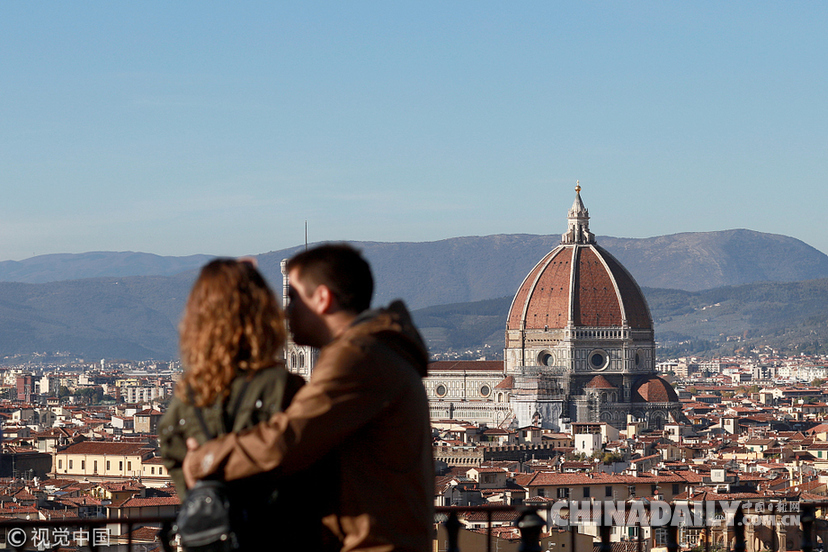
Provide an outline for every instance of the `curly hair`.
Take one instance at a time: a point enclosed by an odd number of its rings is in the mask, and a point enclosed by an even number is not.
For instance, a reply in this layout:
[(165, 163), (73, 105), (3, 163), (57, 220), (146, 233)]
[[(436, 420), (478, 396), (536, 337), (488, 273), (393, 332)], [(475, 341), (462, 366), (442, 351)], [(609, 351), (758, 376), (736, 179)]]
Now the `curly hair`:
[(190, 403), (188, 388), (192, 389), (196, 406), (205, 407), (228, 395), (230, 384), (240, 371), (252, 372), (281, 363), (281, 355), (287, 337), (283, 313), (273, 293), (258, 270), (249, 262), (230, 259), (216, 259), (204, 266), (190, 293), (180, 325), (180, 352), (185, 371), (175, 390), (181, 400)]

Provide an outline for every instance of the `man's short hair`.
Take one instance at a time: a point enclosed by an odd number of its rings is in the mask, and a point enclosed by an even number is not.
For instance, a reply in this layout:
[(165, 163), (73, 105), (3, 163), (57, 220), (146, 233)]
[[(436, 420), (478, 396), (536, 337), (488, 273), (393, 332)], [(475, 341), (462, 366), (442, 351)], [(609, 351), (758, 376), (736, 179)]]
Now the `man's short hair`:
[(302, 280), (316, 287), (324, 284), (333, 292), (341, 308), (358, 314), (370, 307), (373, 290), (373, 279), (370, 267), (359, 251), (344, 243), (322, 245), (299, 253), (287, 261), (287, 271), (297, 270)]

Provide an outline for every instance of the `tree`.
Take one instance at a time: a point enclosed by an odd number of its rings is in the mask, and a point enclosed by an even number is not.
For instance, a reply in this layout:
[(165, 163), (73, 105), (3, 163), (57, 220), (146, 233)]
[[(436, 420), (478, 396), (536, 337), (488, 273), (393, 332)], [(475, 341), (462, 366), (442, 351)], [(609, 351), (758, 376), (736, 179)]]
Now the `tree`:
[(602, 455), (601, 460), (603, 464), (608, 465), (618, 462), (622, 461), (622, 456), (615, 452), (606, 452)]

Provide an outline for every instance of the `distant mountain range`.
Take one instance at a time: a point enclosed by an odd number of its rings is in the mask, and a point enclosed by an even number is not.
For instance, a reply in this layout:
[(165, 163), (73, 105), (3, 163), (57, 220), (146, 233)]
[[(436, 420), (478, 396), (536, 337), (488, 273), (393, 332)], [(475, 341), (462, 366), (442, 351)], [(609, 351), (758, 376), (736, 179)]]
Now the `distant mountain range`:
[(136, 252), (89, 252), (78, 254), (58, 254), (42, 255), (19, 261), (0, 261), (0, 282), (42, 283), (90, 278), (136, 276), (172, 276), (198, 268), (214, 257), (207, 255), (194, 255), (182, 257), (166, 257), (153, 254)]
[[(142, 253), (98, 253), (47, 255), (20, 261), (0, 262), (0, 358), (39, 351), (64, 351), (87, 358), (168, 359), (176, 356), (176, 325), (197, 269), (211, 256), (165, 257)], [(678, 350), (695, 342), (701, 349), (717, 346), (719, 333), (734, 337), (768, 329), (760, 320), (773, 319), (780, 329), (807, 314), (814, 319), (828, 319), (826, 304), (808, 298), (822, 289), (820, 282), (790, 288), (778, 283), (828, 278), (828, 256), (794, 238), (745, 230), (730, 230), (721, 232), (689, 233), (638, 239), (599, 237), (597, 242), (621, 261), (645, 289), (656, 323), (657, 336)], [(417, 314), (417, 319), (434, 351), (490, 342), (493, 348), (501, 349), (508, 303), (529, 270), (560, 241), (560, 235), (497, 235), (458, 238), (422, 243), (351, 242), (371, 261), (377, 280), (375, 305), (401, 296)], [(281, 287), (280, 261), (302, 248), (298, 247), (258, 255), (260, 267), (278, 293)], [(716, 302), (729, 305), (728, 310), (699, 310)], [(713, 297), (725, 298), (735, 293), (740, 299), (712, 301)], [(765, 282), (764, 287), (726, 287)], [(759, 303), (775, 303), (776, 307), (766, 312)], [(752, 319), (752, 326), (739, 324)]]
[[(695, 292), (652, 288), (642, 288), (653, 315), (659, 357), (663, 358), (688, 355), (725, 355), (757, 349), (765, 351), (770, 349), (789, 354), (808, 353), (828, 353), (828, 278), (801, 282), (783, 283), (754, 283)], [(474, 359), (483, 356), (502, 356), (506, 319), (512, 301), (510, 297), (475, 302), (427, 307), (413, 312), (414, 320), (434, 353), (453, 353), (458, 358)]]

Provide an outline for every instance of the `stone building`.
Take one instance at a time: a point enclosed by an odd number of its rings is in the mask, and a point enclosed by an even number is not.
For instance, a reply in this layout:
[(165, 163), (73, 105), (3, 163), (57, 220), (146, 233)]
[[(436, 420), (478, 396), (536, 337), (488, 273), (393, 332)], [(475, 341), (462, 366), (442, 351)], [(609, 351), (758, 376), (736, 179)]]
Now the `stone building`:
[(653, 323), (647, 303), (637, 283), (622, 265), (597, 243), (589, 227), (589, 214), (582, 201), (578, 185), (574, 202), (567, 215), (568, 227), (559, 245), (538, 262), (525, 278), (515, 294), (506, 322), (504, 361), (495, 368), (492, 363), (464, 362), (437, 362), (431, 364), (426, 384), (433, 419), (450, 418), (502, 426), (524, 427), (533, 425), (558, 430), (573, 422), (605, 422), (619, 428), (624, 428), (630, 415), (653, 430), (682, 417), (677, 395), (669, 384), (656, 374)]

